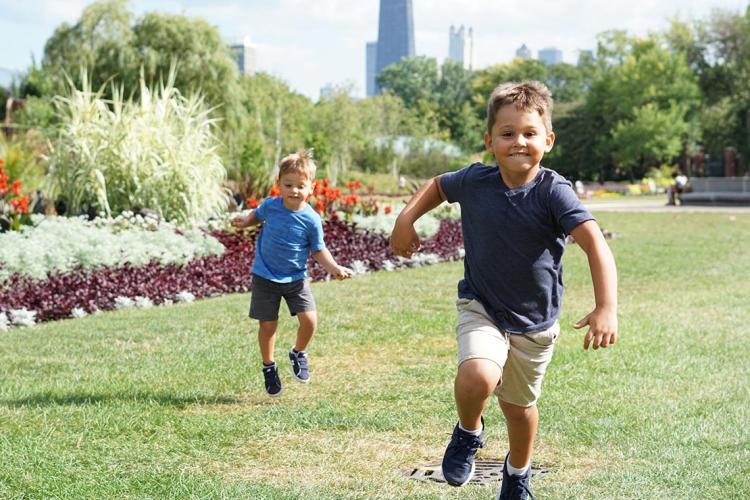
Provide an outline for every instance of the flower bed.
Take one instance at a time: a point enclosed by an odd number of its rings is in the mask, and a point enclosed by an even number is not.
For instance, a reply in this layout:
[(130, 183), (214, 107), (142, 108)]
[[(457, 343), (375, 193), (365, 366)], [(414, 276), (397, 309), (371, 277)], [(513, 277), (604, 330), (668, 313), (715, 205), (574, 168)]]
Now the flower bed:
[[(7, 329), (10, 324), (21, 326), (43, 321), (80, 316), (98, 311), (131, 306), (148, 307), (227, 293), (248, 291), (251, 287), (250, 271), (255, 251), (255, 233), (239, 234), (234, 232), (214, 230), (210, 234), (224, 246), (223, 254), (207, 255), (193, 259), (183, 264), (172, 263), (164, 264), (155, 260), (143, 265), (128, 264), (85, 269), (80, 266), (72, 270), (51, 272), (44, 280), (16, 272), (10, 273), (0, 288), (0, 330)], [(461, 258), (463, 243), (459, 220), (443, 219), (436, 234), (424, 241), (422, 252), (411, 259), (398, 258), (390, 251), (386, 234), (365, 230), (357, 230), (356, 225), (342, 220), (334, 216), (324, 222), (324, 231), (328, 248), (339, 263), (352, 268), (359, 274), (382, 269), (387, 270)], [(328, 274), (311, 258), (309, 262), (310, 275), (313, 280), (326, 280)]]

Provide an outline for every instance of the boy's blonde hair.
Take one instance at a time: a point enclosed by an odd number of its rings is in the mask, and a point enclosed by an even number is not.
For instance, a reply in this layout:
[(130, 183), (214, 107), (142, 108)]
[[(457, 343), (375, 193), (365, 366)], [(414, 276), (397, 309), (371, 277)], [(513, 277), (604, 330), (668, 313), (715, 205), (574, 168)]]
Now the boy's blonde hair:
[(538, 81), (528, 80), (519, 82), (510, 82), (499, 85), (493, 91), (488, 101), (487, 114), (487, 131), (491, 135), (498, 110), (505, 105), (514, 104), (517, 109), (524, 111), (537, 111), (543, 120), (548, 133), (552, 131), (551, 117), (553, 106), (553, 100), (550, 90), (542, 83)]
[(279, 168), (279, 177), (289, 173), (296, 173), (305, 176), (308, 180), (313, 181), (315, 178), (316, 170), (316, 166), (313, 160), (313, 149), (311, 148), (298, 151), (298, 152), (287, 155), (280, 161)]

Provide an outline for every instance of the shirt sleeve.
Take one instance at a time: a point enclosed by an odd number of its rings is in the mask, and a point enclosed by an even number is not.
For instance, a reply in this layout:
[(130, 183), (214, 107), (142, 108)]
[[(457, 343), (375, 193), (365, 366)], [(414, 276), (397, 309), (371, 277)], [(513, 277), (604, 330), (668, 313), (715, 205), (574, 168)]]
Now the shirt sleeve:
[(311, 228), (308, 235), (310, 248), (311, 252), (317, 252), (322, 250), (326, 248), (324, 240), (324, 235), (321, 218), (315, 213), (313, 218), (312, 216), (312, 221)]
[(255, 209), (254, 213), (257, 219), (261, 221), (264, 221), (266, 217), (266, 213), (268, 206), (274, 198), (268, 197)]
[(594, 216), (589, 212), (577, 197), (570, 183), (566, 181), (560, 181), (553, 184), (550, 196), (551, 206), (554, 218), (560, 225), (566, 234), (570, 234), (573, 229), (582, 223), (588, 220), (595, 220)]
[(440, 186), (446, 199), (449, 203), (460, 202), (460, 196), (465, 178), (469, 167), (467, 167), (456, 171), (443, 174), (439, 177)]

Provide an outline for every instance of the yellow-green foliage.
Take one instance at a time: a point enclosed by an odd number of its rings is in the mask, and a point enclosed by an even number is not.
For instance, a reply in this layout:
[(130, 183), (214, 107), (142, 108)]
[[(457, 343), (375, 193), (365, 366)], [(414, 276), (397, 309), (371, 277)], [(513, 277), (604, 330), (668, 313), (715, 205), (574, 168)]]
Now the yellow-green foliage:
[(80, 90), (71, 87), (69, 95), (56, 97), (57, 110), (63, 121), (50, 156), (50, 180), (53, 191), (64, 197), (72, 213), (92, 206), (105, 215), (118, 214), (125, 210), (148, 207), (167, 219), (187, 223), (201, 221), (225, 209), (229, 196), (223, 187), (226, 171), (217, 152), (218, 142), (213, 133), (214, 122), (200, 95), (184, 96), (173, 86), (174, 74), (172, 70), (166, 84), (161, 84), (156, 91), (149, 89), (141, 78), (140, 101), (123, 99), (123, 91), (114, 89), (112, 101), (103, 99), (101, 91), (94, 93), (87, 84)]

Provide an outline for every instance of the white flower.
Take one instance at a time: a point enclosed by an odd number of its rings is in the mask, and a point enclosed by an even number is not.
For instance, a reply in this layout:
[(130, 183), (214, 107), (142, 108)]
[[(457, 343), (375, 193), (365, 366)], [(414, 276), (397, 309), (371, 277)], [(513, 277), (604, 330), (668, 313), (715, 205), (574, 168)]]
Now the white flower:
[(176, 300), (181, 303), (189, 303), (194, 302), (195, 298), (193, 294), (188, 291), (180, 291), (175, 297)]
[(462, 247), (457, 250), (457, 252), (458, 258), (461, 259), (465, 257), (465, 249)]
[(5, 313), (4, 312), (0, 312), (0, 332), (4, 332), (9, 330), (9, 321)]
[(30, 327), (35, 325), (36, 311), (31, 311), (24, 308), (20, 309), (12, 309), (9, 311), (10, 315), (10, 320), (13, 325), (18, 326), (23, 326)]
[(172, 299), (166, 298), (162, 301), (162, 306), (169, 306), (173, 304), (174, 303)]
[(353, 271), (353, 275), (356, 276), (367, 274), (369, 272), (369, 268), (365, 262), (359, 260), (355, 260), (350, 263), (350, 267)]
[(150, 308), (154, 305), (151, 299), (147, 297), (140, 296), (136, 296), (134, 300), (135, 304), (135, 307), (140, 308)]
[(132, 299), (128, 297), (119, 296), (115, 298), (115, 309), (124, 309), (134, 307), (135, 303)]
[(71, 310), (70, 317), (73, 318), (81, 318), (87, 316), (88, 313), (82, 308), (78, 307), (76, 307)]
[(395, 264), (391, 261), (387, 259), (382, 262), (382, 269), (386, 271), (392, 271), (396, 268)]

